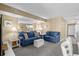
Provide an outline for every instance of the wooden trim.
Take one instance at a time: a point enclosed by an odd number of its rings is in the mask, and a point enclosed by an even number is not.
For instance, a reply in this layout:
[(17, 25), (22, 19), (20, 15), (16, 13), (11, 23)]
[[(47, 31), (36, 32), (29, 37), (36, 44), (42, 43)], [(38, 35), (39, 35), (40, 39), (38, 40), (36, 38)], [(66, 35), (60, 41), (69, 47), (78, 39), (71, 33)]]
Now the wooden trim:
[(20, 15), (26, 17), (32, 18), (38, 20), (46, 21), (48, 20), (40, 17), (27, 12), (14, 8), (4, 4), (0, 3), (0, 10), (12, 13)]
[(0, 14), (0, 53), (1, 51), (0, 56), (2, 55), (2, 46), (1, 48), (2, 44), (2, 14)]

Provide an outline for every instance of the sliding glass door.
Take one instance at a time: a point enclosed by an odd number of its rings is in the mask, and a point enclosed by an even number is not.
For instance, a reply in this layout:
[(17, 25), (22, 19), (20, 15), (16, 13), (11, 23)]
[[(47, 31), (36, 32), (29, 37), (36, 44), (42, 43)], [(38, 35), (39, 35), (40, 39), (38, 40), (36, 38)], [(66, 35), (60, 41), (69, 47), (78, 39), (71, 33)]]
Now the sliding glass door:
[[(68, 24), (67, 29), (67, 36), (70, 36), (74, 38), (72, 41), (75, 43), (75, 42), (79, 42), (79, 23), (74, 23), (76, 24)], [(74, 41), (74, 39), (75, 39), (75, 40)]]
[(78, 43), (79, 41), (79, 23), (77, 23), (75, 29), (76, 27), (76, 36)]
[(68, 32), (67, 33), (68, 36), (74, 36), (75, 38), (75, 24), (68, 24), (67, 29)]

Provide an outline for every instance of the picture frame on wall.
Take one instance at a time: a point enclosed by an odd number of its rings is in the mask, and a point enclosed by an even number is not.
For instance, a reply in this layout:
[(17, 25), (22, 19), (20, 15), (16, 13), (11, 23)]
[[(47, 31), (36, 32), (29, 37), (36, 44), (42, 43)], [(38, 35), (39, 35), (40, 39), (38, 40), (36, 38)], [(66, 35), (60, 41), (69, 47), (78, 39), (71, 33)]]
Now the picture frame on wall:
[(4, 26), (7, 27), (12, 27), (12, 22), (10, 21), (4, 21)]

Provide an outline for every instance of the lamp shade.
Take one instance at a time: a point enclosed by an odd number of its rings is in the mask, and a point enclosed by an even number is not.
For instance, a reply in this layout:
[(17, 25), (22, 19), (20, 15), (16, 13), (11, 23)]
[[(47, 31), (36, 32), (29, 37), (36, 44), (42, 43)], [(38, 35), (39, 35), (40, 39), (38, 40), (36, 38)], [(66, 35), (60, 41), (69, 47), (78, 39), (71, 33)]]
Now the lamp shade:
[(16, 32), (17, 31), (16, 27), (12, 27), (12, 31)]

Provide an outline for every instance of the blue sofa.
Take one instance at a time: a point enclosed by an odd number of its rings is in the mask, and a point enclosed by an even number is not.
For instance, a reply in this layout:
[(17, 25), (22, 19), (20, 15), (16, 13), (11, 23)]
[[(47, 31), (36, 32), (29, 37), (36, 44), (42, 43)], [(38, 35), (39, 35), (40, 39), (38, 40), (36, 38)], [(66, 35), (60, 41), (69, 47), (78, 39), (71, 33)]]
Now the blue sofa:
[(50, 31), (46, 32), (46, 34), (44, 36), (44, 40), (55, 43), (58, 43), (60, 40), (60, 32), (55, 32)]
[[(19, 42), (22, 47), (32, 44), (33, 44), (33, 41), (40, 38), (40, 36), (35, 36), (35, 32), (33, 31), (29, 31), (31, 32), (19, 32)], [(28, 35), (28, 39), (25, 38), (24, 34), (27, 34)]]

